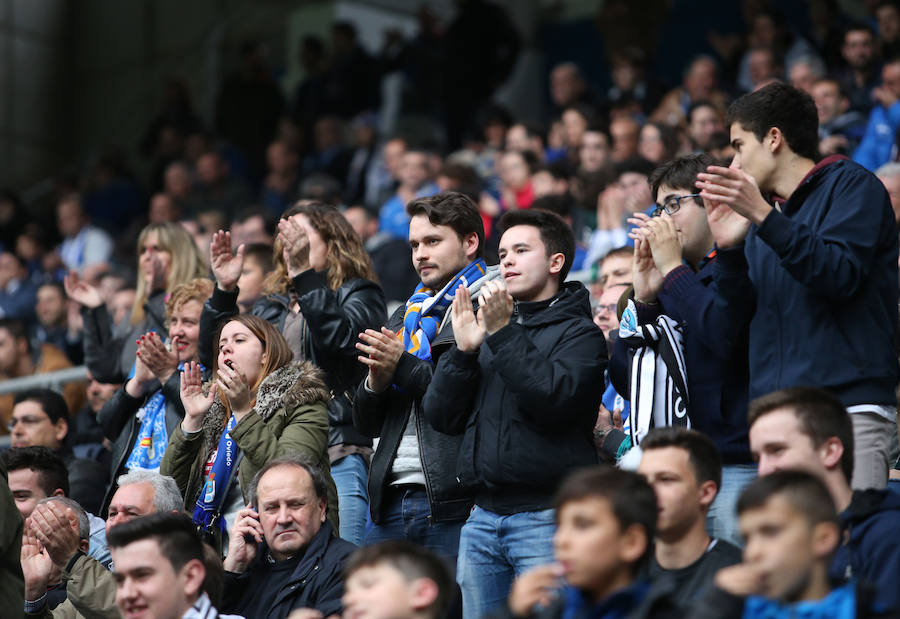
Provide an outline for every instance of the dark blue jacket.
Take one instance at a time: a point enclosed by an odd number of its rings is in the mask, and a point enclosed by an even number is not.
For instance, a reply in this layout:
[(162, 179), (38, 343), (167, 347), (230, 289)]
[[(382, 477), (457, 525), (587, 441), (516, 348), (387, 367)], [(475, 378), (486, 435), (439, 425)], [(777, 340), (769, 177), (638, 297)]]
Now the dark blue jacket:
[(837, 550), (829, 574), (834, 580), (850, 577), (860, 579), (874, 586), (876, 603), (894, 611), (900, 610), (900, 494), (890, 490), (869, 489), (854, 492), (850, 506), (840, 514), (840, 522), (845, 533), (844, 542)]
[(830, 389), (847, 406), (862, 404), (895, 405), (898, 364), (895, 350), (898, 303), (898, 234), (889, 198), (880, 180), (860, 166), (838, 155), (819, 162), (778, 210), (774, 209), (759, 226), (751, 226), (743, 247), (720, 251), (715, 270), (717, 288), (727, 300), (736, 331), (750, 316), (750, 398), (792, 386), (815, 386)]
[[(716, 258), (712, 256), (695, 274), (686, 264), (676, 268), (665, 277), (663, 287), (659, 293), (657, 306), (637, 304), (639, 323), (644, 324), (654, 321), (661, 311), (684, 326), (684, 352), (689, 394), (688, 411), (694, 428), (710, 437), (721, 452), (724, 464), (745, 464), (751, 462), (747, 434), (748, 373), (746, 324), (735, 330), (731, 329), (728, 306), (718, 294), (713, 275)], [(610, 361), (610, 377), (618, 393), (629, 395), (631, 354), (625, 341), (617, 338)]]

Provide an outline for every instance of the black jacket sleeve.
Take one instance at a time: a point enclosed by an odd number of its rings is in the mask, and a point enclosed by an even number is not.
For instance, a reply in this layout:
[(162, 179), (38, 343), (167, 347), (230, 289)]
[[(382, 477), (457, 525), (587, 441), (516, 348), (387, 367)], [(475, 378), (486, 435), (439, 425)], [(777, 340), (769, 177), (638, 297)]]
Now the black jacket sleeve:
[(121, 342), (115, 339), (112, 332), (112, 320), (105, 305), (94, 308), (82, 307), (81, 312), (84, 328), (84, 360), (86, 365), (94, 378), (100, 382), (109, 383), (121, 382), (122, 378), (120, 364), (119, 352), (121, 348)]
[(222, 320), (238, 314), (237, 299), (239, 293), (237, 289), (232, 292), (224, 291), (215, 286), (211, 297), (204, 303), (200, 319), (198, 345), (198, 356), (201, 364), (208, 368), (211, 368), (216, 349), (214, 340), (216, 332)]
[(381, 393), (370, 392), (365, 386), (365, 378), (358, 386), (353, 407), (353, 424), (363, 434), (372, 438), (380, 436), (386, 417), (392, 411), (401, 409), (396, 404), (398, 398), (407, 397), (414, 400), (422, 397), (428, 388), (432, 379), (433, 369), (432, 364), (404, 351), (394, 372), (394, 383), (401, 391), (395, 390), (393, 385)]
[(428, 421), (434, 429), (445, 434), (456, 435), (464, 433), (468, 419), (473, 409), (481, 374), (477, 353), (462, 352), (454, 345), (451, 349), (442, 355), (423, 399), (422, 408)]
[(105, 437), (112, 441), (116, 440), (123, 430), (130, 418), (140, 409), (146, 398), (134, 398), (127, 393), (123, 384), (104, 405), (97, 414), (97, 420), (103, 430)]

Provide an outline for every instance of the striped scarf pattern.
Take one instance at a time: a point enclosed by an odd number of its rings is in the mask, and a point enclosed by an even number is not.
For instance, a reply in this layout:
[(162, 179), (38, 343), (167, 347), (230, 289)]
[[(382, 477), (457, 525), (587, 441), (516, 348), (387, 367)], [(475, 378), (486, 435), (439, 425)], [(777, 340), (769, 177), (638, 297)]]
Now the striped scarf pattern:
[(468, 287), (486, 274), (487, 266), (483, 259), (479, 258), (468, 265), (437, 293), (420, 283), (407, 302), (403, 323), (402, 339), (406, 352), (426, 361), (432, 361), (431, 344), (439, 329), (447, 309), (450, 305), (460, 284)]

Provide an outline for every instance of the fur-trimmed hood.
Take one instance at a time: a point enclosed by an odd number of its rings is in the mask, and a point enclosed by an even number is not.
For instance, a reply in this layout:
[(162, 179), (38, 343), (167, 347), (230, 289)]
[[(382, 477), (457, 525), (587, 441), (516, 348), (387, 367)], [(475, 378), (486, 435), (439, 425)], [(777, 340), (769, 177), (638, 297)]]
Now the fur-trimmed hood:
[[(263, 379), (258, 389), (254, 411), (266, 422), (280, 410), (291, 410), (299, 406), (318, 401), (329, 402), (331, 395), (324, 381), (324, 374), (318, 366), (308, 361), (295, 361), (276, 370)], [(217, 446), (225, 425), (226, 417), (226, 410), (218, 392), (215, 401), (203, 419), (204, 447), (207, 457)]]

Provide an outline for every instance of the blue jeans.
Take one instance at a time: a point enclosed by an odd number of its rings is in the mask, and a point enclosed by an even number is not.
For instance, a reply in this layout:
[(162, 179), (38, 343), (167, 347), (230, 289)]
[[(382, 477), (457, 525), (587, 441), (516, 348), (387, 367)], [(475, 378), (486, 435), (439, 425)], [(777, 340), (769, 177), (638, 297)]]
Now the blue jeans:
[(531, 568), (553, 562), (552, 539), (556, 529), (554, 509), (508, 515), (500, 515), (475, 506), (462, 529), (460, 540), (457, 579), (462, 591), (463, 601), (463, 617), (468, 618), (479, 618), (502, 607), (505, 603), (514, 579)]
[(385, 504), (384, 515), (381, 523), (372, 523), (366, 535), (365, 544), (370, 545), (384, 541), (401, 539), (420, 544), (444, 558), (450, 570), (455, 572), (462, 522), (431, 523), (431, 509), (425, 488), (420, 485), (389, 489), (385, 496)]
[(340, 537), (357, 545), (362, 545), (365, 535), (368, 506), (367, 486), (368, 474), (368, 468), (364, 458), (358, 454), (351, 454), (339, 460), (331, 465), (331, 473), (337, 489), (338, 497), (340, 529)]
[(743, 540), (740, 536), (736, 511), (737, 501), (743, 489), (757, 477), (757, 467), (754, 463), (743, 465), (725, 465), (722, 469), (722, 482), (721, 487), (707, 515), (707, 530), (711, 536), (730, 542), (743, 548)]

